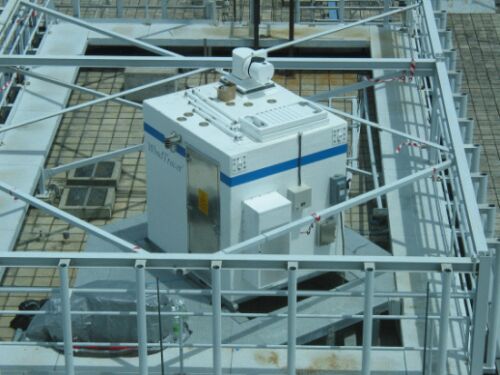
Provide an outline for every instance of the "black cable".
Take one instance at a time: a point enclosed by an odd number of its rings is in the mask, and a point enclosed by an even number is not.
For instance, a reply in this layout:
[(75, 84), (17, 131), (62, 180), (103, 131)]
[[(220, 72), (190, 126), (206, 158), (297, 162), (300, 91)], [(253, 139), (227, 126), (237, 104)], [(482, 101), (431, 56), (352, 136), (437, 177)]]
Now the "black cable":
[(301, 162), (302, 156), (302, 134), (300, 131), (298, 134), (298, 163), (297, 161), (298, 167), (298, 186), (301, 186), (302, 182), (301, 170), (302, 166), (302, 160)]
[(259, 31), (261, 18), (260, 15), (260, 0), (254, 0), (253, 5), (254, 5), (253, 14), (253, 45), (254, 50), (258, 50), (260, 47), (259, 48), (260, 43), (259, 38)]

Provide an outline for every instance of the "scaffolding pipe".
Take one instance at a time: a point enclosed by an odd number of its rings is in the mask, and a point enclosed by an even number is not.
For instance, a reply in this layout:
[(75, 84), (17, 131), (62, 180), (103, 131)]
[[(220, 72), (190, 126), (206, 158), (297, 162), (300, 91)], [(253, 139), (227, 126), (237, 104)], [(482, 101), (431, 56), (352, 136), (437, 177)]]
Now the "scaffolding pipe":
[[(434, 76), (432, 79), (433, 86), (432, 90), (431, 109), (430, 133), (429, 137), (430, 141), (435, 142), (439, 142), (440, 135), (439, 116), (439, 91), (437, 88), (437, 81)], [(438, 153), (436, 149), (432, 149), (429, 154), (430, 160), (435, 161), (438, 157)]]
[(74, 169), (89, 165), (95, 164), (102, 161), (113, 159), (126, 154), (137, 152), (141, 152), (144, 148), (144, 144), (139, 144), (112, 151), (106, 153), (83, 159), (44, 170), (45, 178)]
[(168, 19), (168, 0), (161, 0), (161, 17), (164, 19)]
[(486, 365), (490, 369), (495, 369), (495, 363), (497, 355), (497, 351), (500, 323), (500, 243), (497, 241), (495, 252), (494, 284), (493, 289), (493, 304), (491, 316), (491, 324), (489, 328)]
[(211, 69), (205, 68), (201, 68), (185, 73), (184, 73), (140, 86), (114, 94), (108, 95), (104, 97), (95, 99), (90, 101), (66, 108), (59, 111), (28, 120), (14, 125), (0, 128), (0, 133), (1, 133), (32, 124), (57, 116), (82, 109), (91, 106), (109, 101), (134, 93), (154, 87), (183, 78), (204, 72)]
[[(386, 13), (389, 11), (390, 7), (390, 0), (384, 0), (383, 7), (383, 12)], [(384, 24), (384, 28), (388, 28), (389, 26), (389, 17), (384, 17), (384, 21), (383, 19)]]
[(301, 21), (301, 4), (300, 0), (296, 0), (294, 1), (295, 9), (295, 15), (294, 20), (295, 18), (295, 23), (300, 23)]
[(345, 0), (340, 0), (339, 3), (338, 15), (339, 19), (340, 22), (343, 23), (345, 22)]
[(123, 4), (123, 0), (116, 0), (116, 14), (117, 18), (122, 18), (123, 16), (124, 5)]
[[(379, 178), (376, 163), (374, 146), (373, 142), (372, 131), (371, 127), (367, 127), (365, 128), (367, 135), (368, 147), (369, 151), (371, 171), (373, 186), (376, 189), (378, 189), (380, 185), (379, 182)], [(367, 89), (363, 89), (363, 106), (365, 118), (369, 121), (369, 109), (368, 100)], [(376, 199), (377, 208), (383, 208), (382, 200), (380, 196), (377, 196)]]
[(452, 278), (453, 274), (451, 265), (444, 264), (442, 274), (442, 286), (441, 309), (439, 324), (439, 333), (438, 356), (437, 374), (447, 374), (448, 343), (449, 320), (450, 310), (450, 299)]
[(373, 315), (374, 293), (374, 271), (375, 267), (373, 263), (365, 263), (365, 284), (364, 307), (363, 329), (362, 358), (362, 375), (370, 375), (371, 371), (371, 355), (373, 335)]
[(373, 78), (369, 80), (362, 80), (352, 84), (343, 86), (337, 87), (329, 91), (319, 93), (309, 96), (305, 96), (304, 98), (309, 100), (318, 102), (319, 101), (329, 99), (333, 97), (341, 97), (352, 92), (355, 92), (362, 89), (377, 86), (375, 85), (383, 84), (385, 80), (391, 79), (402, 75), (403, 71), (393, 72), (379, 76)]
[(115, 32), (98, 27), (88, 22), (72, 17), (51, 9), (26, 1), (21, 1), (20, 4), (50, 15), (70, 23), (75, 24), (89, 30), (105, 35), (114, 39), (120, 40), (145, 50), (161, 56), (182, 56), (173, 52), (139, 40), (125, 36)]
[(65, 369), (66, 375), (74, 375), (75, 371), (74, 370), (73, 344), (72, 337), (71, 308), (69, 286), (69, 273), (68, 275), (69, 260), (62, 259), (59, 263), (60, 286), (61, 302), (61, 312), (64, 347)]
[(136, 289), (137, 311), (137, 331), (138, 345), (139, 365), (140, 375), (148, 375), (148, 343), (147, 332), (146, 309), (145, 279), (145, 261), (139, 260), (135, 262), (136, 278)]
[[(19, 68), (15, 67), (7, 68), (7, 69), (13, 72), (17, 72), (22, 75), (24, 75), (47, 82), (63, 87), (89, 94), (99, 97), (106, 97), (109, 95), (98, 91), (62, 81), (58, 79), (29, 70)], [(130, 106), (138, 109), (142, 109), (144, 107), (139, 103), (120, 98), (117, 98), (112, 100), (121, 104)]]
[(142, 252), (146, 252), (139, 246), (135, 245), (100, 228), (49, 204), (24, 192), (18, 190), (0, 181), (0, 191), (4, 191), (16, 199), (19, 199), (30, 204), (30, 205), (50, 214), (51, 215), (60, 219), (94, 235), (99, 238), (112, 243), (122, 250), (139, 253)]
[(73, 17), (79, 18), (81, 15), (81, 11), (80, 0), (72, 0)]
[(221, 267), (222, 265), (220, 261), (213, 261), (211, 265), (212, 296), (212, 332), (213, 368), (213, 373), (216, 375), (222, 375), (221, 350), (222, 339), (221, 326), (221, 305), (222, 301), (221, 296)]
[(349, 114), (349, 113), (332, 108), (326, 106), (320, 105), (321, 107), (330, 112), (339, 116), (348, 118), (355, 121), (379, 130), (385, 131), (391, 134), (397, 135), (402, 137), (425, 145), (431, 147), (438, 149), (445, 152), (449, 152), (448, 148), (437, 143), (419, 138), (406, 133), (395, 130), (378, 124), (363, 118)]
[(369, 22), (394, 15), (400, 13), (405, 12), (420, 6), (420, 2), (406, 7), (400, 8), (394, 10), (370, 17), (354, 22), (334, 27), (334, 28), (308, 36), (273, 46), (263, 49), (268, 53), (283, 49), (288, 48), (301, 43), (321, 37), (332, 34), (339, 31), (362, 25)]
[(297, 301), (297, 271), (298, 265), (295, 261), (288, 263), (288, 312), (287, 321), (288, 325), (287, 356), (287, 361), (288, 375), (295, 375), (296, 371), (296, 340), (297, 336), (296, 327)]

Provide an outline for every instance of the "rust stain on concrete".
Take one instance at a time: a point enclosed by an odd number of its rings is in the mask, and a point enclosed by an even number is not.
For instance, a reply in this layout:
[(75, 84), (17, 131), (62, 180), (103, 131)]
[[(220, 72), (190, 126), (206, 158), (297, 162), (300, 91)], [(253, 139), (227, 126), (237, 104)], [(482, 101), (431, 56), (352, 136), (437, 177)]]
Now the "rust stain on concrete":
[(335, 354), (334, 353), (318, 356), (313, 358), (310, 365), (307, 370), (311, 371), (324, 370), (331, 370), (335, 369), (342, 370), (358, 370), (359, 366), (355, 360), (351, 358), (340, 357)]
[(254, 355), (255, 360), (258, 364), (263, 365), (272, 365), (276, 367), (279, 367), (279, 354), (273, 351), (256, 351)]

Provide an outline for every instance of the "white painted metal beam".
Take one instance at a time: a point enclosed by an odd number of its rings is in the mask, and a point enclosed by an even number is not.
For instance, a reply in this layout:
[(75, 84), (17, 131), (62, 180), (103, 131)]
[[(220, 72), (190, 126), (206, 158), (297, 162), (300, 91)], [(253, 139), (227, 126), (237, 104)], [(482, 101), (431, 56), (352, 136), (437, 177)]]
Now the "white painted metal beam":
[[(232, 67), (232, 57), (226, 57), (195, 56), (183, 57), (139, 56), (83, 56), (61, 55), (5, 55), (0, 55), (0, 67), (23, 66), (70, 66), (102, 68), (146, 67), (179, 68), (219, 68), (228, 69)], [(271, 57), (267, 60), (274, 65), (275, 69), (300, 70), (342, 70), (355, 71), (376, 69), (401, 71), (408, 70), (412, 60), (408, 58), (382, 58), (378, 59), (366, 58), (343, 58)], [(416, 59), (416, 74), (429, 75), (434, 74), (434, 59)]]
[(214, 254), (152, 253), (145, 252), (141, 253), (124, 252), (100, 253), (61, 252), (45, 251), (31, 251), (27, 252), (4, 253), (0, 257), (0, 267), (57, 267), (61, 259), (69, 259), (71, 268), (90, 267), (102, 268), (117, 267), (134, 268), (137, 260), (145, 260), (146, 268), (191, 269), (211, 269), (213, 262), (221, 262), (224, 269), (256, 268), (265, 270), (274, 269), (286, 270), (288, 262), (296, 262), (299, 270), (338, 271), (364, 271), (366, 263), (373, 263), (378, 272), (442, 272), (442, 264), (450, 264), (455, 272), (476, 273), (478, 266), (477, 260), (473, 258), (459, 257), (448, 257), (392, 256), (354, 256), (298, 255), (289, 255), (285, 254), (275, 255), (260, 254), (256, 258), (254, 254)]
[(98, 27), (94, 24), (82, 20), (78, 18), (72, 17), (62, 13), (34, 3), (26, 1), (21, 1), (21, 4), (28, 7), (47, 14), (70, 23), (83, 27), (86, 29), (105, 35), (118, 40), (125, 41), (130, 44), (150, 52), (152, 52), (161, 56), (181, 56), (181, 55), (156, 46), (149, 43), (125, 36), (115, 32)]

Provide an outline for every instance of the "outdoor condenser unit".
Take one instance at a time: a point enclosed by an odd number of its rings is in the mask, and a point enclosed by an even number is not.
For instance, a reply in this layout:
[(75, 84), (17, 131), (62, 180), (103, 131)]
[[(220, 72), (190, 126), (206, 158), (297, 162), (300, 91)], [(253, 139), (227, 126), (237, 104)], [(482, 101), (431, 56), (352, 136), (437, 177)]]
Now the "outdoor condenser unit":
[[(325, 208), (345, 197), (345, 191), (347, 123), (313, 103), (272, 82), (273, 67), (260, 52), (245, 48), (233, 50), (233, 71), (217, 82), (144, 101), (145, 135), (145, 147), (147, 170), (147, 194), (148, 238), (165, 252), (186, 253), (212, 253)], [(323, 255), (340, 253), (342, 249), (339, 219), (324, 220), (314, 227), (295, 231), (245, 252), (259, 254), (314, 254)], [(279, 285), (285, 281), (285, 271), (229, 271), (222, 276), (223, 289), (267, 288)], [(210, 283), (209, 274), (198, 273), (197, 276)]]

